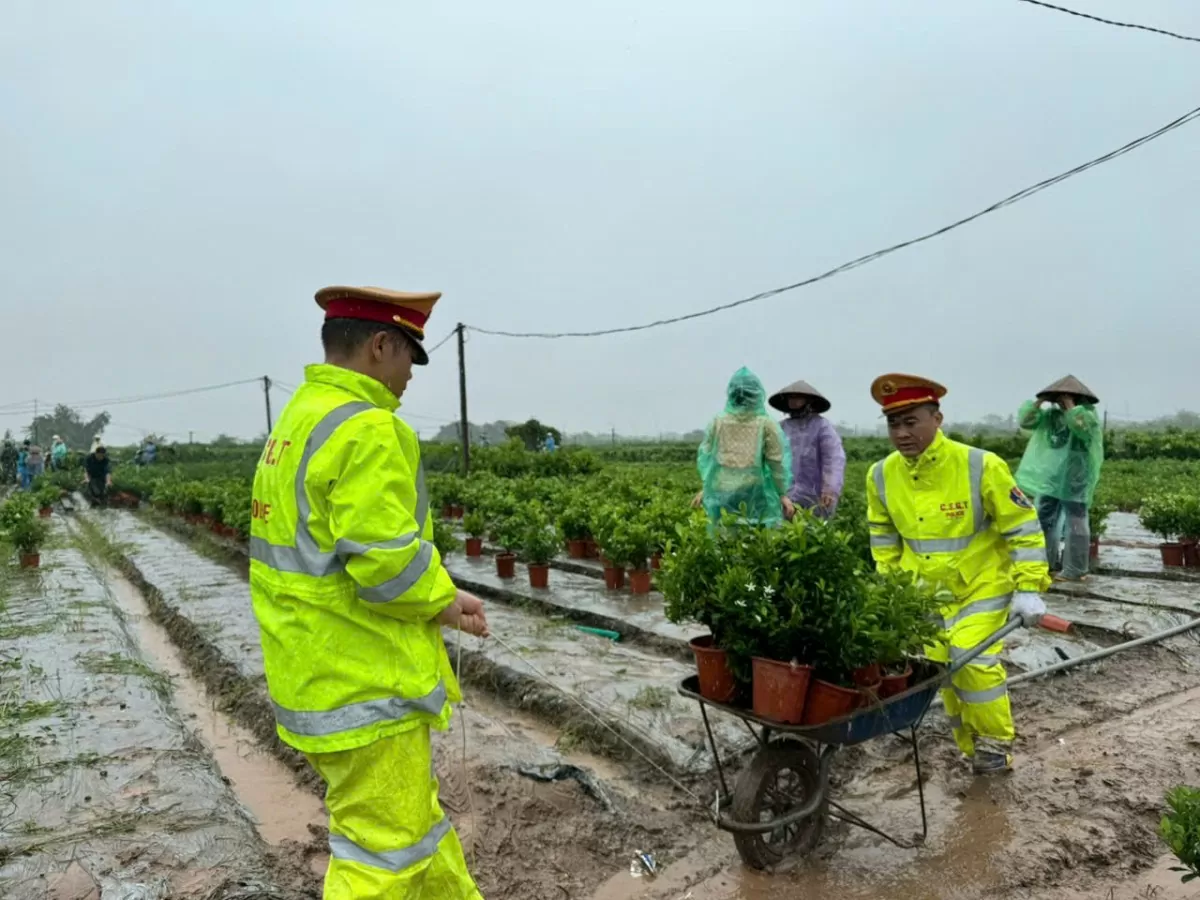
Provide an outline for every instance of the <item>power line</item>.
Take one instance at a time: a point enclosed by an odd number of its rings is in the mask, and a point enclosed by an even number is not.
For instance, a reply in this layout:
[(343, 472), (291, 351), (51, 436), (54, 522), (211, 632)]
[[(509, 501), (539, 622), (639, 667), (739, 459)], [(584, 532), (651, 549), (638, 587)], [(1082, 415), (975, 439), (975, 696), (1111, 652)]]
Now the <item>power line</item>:
[(641, 331), (674, 324), (711, 315), (814, 284), (875, 261), (903, 249), (928, 241), (1023, 200), (1079, 174), (1124, 155), (1200, 117), (1200, 106), (1155, 130), (1091, 160), (1029, 186), (983, 209), (935, 230), (853, 259), (825, 272), (791, 284), (761, 292), (745, 298), (683, 315), (665, 318), (638, 325), (588, 331), (548, 332), (515, 332), (467, 326), (470, 330), (482, 334), (507, 337), (551, 339), (592, 337)]
[(111, 406), (165, 399), (218, 390), (236, 386), (251, 384), (261, 384), (261, 377), (211, 385), (154, 394), (112, 398), (65, 404), (74, 409), (84, 409), (105, 406)]
[(1018, 0), (1021, 2), (1104, 24), (1125, 28), (1139, 30), (1170, 37), (1188, 42), (1200, 42), (1200, 37), (1186, 35), (1155, 27), (1134, 23), (1112, 20), (1038, 0)]
[(457, 330), (456, 328), (450, 331), (444, 338), (439, 341), (431, 348), (426, 351), (427, 355), (431, 355), (438, 349), (453, 337)]

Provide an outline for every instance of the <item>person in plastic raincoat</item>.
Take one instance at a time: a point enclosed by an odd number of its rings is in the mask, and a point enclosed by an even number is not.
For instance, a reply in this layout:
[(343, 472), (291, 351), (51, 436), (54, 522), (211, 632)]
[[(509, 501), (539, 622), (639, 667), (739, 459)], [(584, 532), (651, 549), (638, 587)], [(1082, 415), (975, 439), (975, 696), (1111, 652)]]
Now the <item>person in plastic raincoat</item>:
[(779, 426), (767, 413), (765, 390), (760, 380), (743, 366), (731, 378), (727, 387), (727, 399), (724, 411), (710, 423), (698, 451), (698, 467), (703, 487), (697, 498), (714, 524), (720, 521), (722, 512), (729, 512), (753, 524), (774, 525), (794, 514), (794, 506), (787, 496), (791, 469), (790, 450)]
[(1095, 409), (1099, 399), (1075, 377), (1069, 375), (1041, 391), (1035, 399), (1023, 404), (1018, 415), (1020, 427), (1032, 433), (1016, 475), (1018, 484), (1024, 492), (1036, 498), (1038, 514), (1047, 539), (1048, 559), (1052, 573), (1061, 571), (1056, 580), (1079, 581), (1088, 573), (1090, 541), (1089, 510), (1100, 475), (1104, 454), (1102, 426)]
[[(1018, 488), (1005, 461), (994, 454), (947, 439), (941, 431), (940, 401), (947, 391), (935, 382), (909, 375), (892, 374), (878, 377), (870, 391), (887, 416), (889, 438), (897, 450), (868, 470), (866, 488), (871, 552), (880, 571), (897, 568), (918, 574), (929, 583), (953, 592), (955, 602), (939, 610), (945, 630), (943, 640), (925, 650), (930, 659), (943, 662), (955, 661), (1004, 626), (1008, 619), (1019, 616), (1027, 626), (1036, 623), (1046, 611), (1040, 595), (1050, 584), (1043, 533), (1032, 504)], [(973, 764), (976, 775), (998, 773), (1011, 769), (1014, 732), (1005, 670), (999, 659), (1003, 643), (997, 642), (956, 673), (942, 695), (957, 745)]]
[(820, 517), (827, 518), (834, 514), (843, 489), (846, 458), (841, 438), (834, 426), (822, 416), (832, 406), (821, 393), (802, 379), (771, 395), (769, 405), (789, 416), (780, 425), (790, 445), (792, 483), (787, 495), (795, 506), (813, 510)]
[(429, 729), (447, 729), (451, 704), (462, 697), (441, 636), (443, 625), (484, 637), (489, 633), (480, 600), (455, 588), (436, 548), (416, 433), (394, 414), (413, 369), (429, 359), (421, 343), (425, 321), (440, 294), (409, 294), (373, 288), (323, 288), (315, 297), (327, 316), (321, 333), (327, 361), (306, 367), (305, 379), (279, 415), (257, 467), (252, 494), (250, 593), (261, 632), (266, 676), (281, 740), (304, 753), (327, 784), (331, 857), (324, 887), (325, 900), (478, 900), (480, 895), (469, 873), (458, 838), (439, 805)]

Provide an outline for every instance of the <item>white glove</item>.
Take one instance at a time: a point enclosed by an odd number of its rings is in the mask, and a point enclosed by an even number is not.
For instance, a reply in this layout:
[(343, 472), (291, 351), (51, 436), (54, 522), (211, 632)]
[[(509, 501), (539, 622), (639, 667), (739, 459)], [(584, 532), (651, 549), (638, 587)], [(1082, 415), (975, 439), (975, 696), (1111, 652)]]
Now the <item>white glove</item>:
[(1020, 617), (1026, 627), (1036, 626), (1047, 611), (1046, 606), (1040, 595), (1034, 592), (1019, 592), (1014, 594), (1010, 610), (1010, 619)]

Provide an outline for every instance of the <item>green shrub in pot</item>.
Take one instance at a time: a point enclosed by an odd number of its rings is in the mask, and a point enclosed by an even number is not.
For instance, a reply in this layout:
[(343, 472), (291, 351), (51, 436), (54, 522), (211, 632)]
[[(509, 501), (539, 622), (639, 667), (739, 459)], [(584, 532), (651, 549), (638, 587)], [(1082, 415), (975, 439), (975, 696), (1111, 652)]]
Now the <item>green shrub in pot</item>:
[(481, 538), (488, 532), (488, 523), (486, 517), (482, 511), (478, 510), (474, 510), (465, 514), (463, 520), (463, 528), (468, 535), (473, 538)]

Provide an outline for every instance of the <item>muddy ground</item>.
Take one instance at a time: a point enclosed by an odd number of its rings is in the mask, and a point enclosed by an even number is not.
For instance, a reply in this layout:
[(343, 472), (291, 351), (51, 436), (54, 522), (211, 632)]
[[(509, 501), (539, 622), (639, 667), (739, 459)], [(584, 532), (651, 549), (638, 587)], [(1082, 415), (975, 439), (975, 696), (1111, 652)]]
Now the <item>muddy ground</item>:
[[(670, 690), (683, 671), (687, 631), (661, 620), (661, 598), (606, 593), (585, 564), (554, 571), (549, 592), (496, 579), (490, 563), (453, 558), (449, 565), (458, 580), (488, 595), (498, 642), (463, 641), (462, 656), (468, 703), (436, 745), (443, 797), (486, 897), (701, 900), (900, 897), (1183, 897), (1155, 835), (1163, 790), (1178, 782), (1200, 783), (1194, 736), (1200, 713), (1200, 644), (1187, 636), (1013, 688), (1019, 733), (1017, 770), (1006, 778), (976, 782), (959, 759), (938, 709), (920, 733), (930, 820), (928, 840), (919, 849), (901, 850), (864, 831), (831, 822), (816, 853), (768, 876), (743, 869), (729, 838), (711, 828), (699, 807), (713, 799), (711, 765), (695, 711)], [(116, 510), (76, 516), (78, 543), (93, 556), (89, 576), (119, 620), (126, 644), (117, 650), (160, 674), (157, 699), (196, 756), (191, 767), (214, 827), (250, 835), (238, 845), (268, 890), (287, 896), (316, 896), (325, 856), (320, 787), (304, 763), (274, 739), (245, 577), (244, 549), (159, 516)], [(1053, 611), (1079, 623), (1069, 636), (1029, 631), (1010, 643), (1005, 653), (1014, 671), (1027, 671), (1166, 626), (1200, 610), (1200, 583), (1159, 580), (1135, 523), (1117, 521), (1114, 542), (1101, 556), (1107, 575), (1050, 598)], [(890, 737), (843, 753), (833, 772), (834, 798), (902, 838), (921, 828), (909, 749)], [(737, 722), (718, 723), (722, 754), (737, 768), (746, 742)], [(630, 877), (630, 861), (638, 849), (654, 853), (661, 867), (657, 880)], [(84, 684), (120, 704), (137, 684), (98, 682)], [(62, 592), (44, 577), (30, 596), (57, 610)], [(172, 846), (163, 870), (209, 870)], [(619, 643), (577, 630), (576, 624), (610, 627), (622, 636)], [(0, 847), (18, 847), (17, 836), (5, 825)], [(210, 890), (229, 872), (218, 867), (203, 883)], [(96, 740), (85, 731), (76, 747)]]

